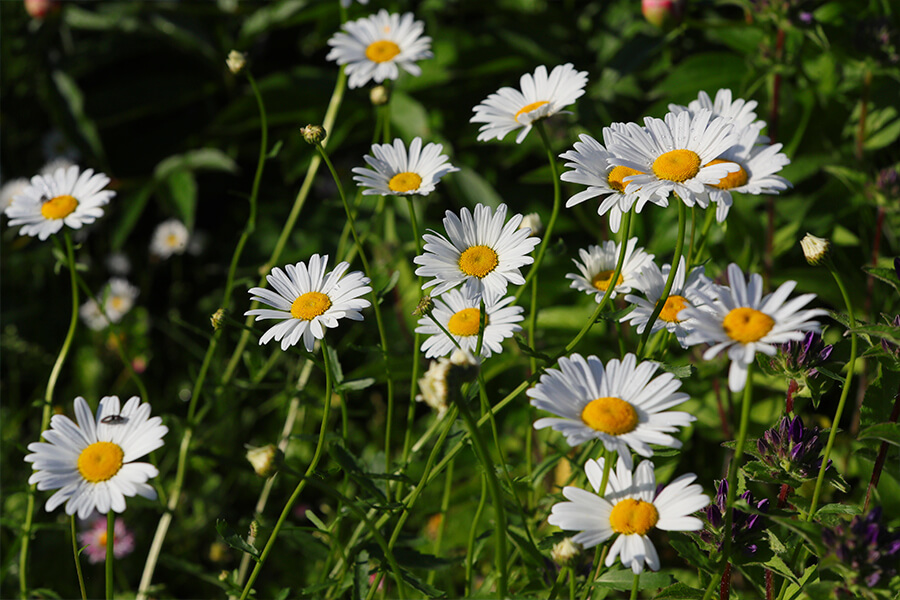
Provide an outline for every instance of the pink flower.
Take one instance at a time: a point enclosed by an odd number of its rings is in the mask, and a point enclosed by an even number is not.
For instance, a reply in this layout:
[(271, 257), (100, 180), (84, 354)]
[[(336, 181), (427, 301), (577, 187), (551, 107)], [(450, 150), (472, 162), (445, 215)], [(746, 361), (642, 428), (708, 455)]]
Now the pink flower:
[[(107, 531), (106, 517), (99, 516), (90, 520), (88, 528), (78, 534), (79, 542), (85, 547), (84, 553), (88, 555), (89, 561), (93, 564), (105, 561), (106, 555)], [(126, 528), (123, 518), (116, 518), (114, 526), (114, 536), (113, 545), (115, 558), (120, 559), (131, 553), (134, 549), (134, 534)]]

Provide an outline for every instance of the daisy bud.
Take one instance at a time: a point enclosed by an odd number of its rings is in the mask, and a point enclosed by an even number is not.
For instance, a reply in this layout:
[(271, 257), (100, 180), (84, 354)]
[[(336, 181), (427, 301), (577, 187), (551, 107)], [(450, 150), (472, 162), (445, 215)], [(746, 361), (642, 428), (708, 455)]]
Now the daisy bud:
[(321, 126), (311, 124), (301, 128), (301, 133), (305, 141), (310, 144), (316, 144), (322, 142), (326, 137), (326, 130)]
[(249, 447), (246, 456), (248, 460), (257, 474), (262, 477), (268, 477), (276, 472), (281, 461), (281, 453), (276, 446), (271, 444), (261, 447)]
[(641, 0), (642, 12), (646, 20), (654, 26), (664, 29), (669, 29), (681, 23), (684, 12), (685, 0)]
[(827, 259), (830, 248), (830, 243), (828, 239), (820, 238), (807, 233), (800, 243), (805, 257), (808, 263), (812, 266), (817, 266), (823, 263)]
[(219, 308), (216, 312), (211, 315), (210, 319), (211, 325), (215, 331), (221, 327), (225, 317), (226, 312), (224, 308)]
[(226, 64), (231, 73), (237, 75), (243, 70), (246, 65), (246, 54), (235, 50), (231, 50), (228, 55), (226, 60)]
[(61, 4), (60, 0), (24, 0), (25, 11), (34, 19), (42, 20), (51, 14), (59, 11)]
[(390, 99), (390, 93), (386, 87), (382, 85), (380, 85), (371, 89), (370, 94), (370, 101), (375, 106), (381, 106), (387, 104)]
[(256, 538), (258, 534), (258, 529), (259, 525), (257, 521), (254, 520), (250, 522), (249, 529), (248, 533), (250, 538)]
[(429, 295), (424, 295), (420, 300), (416, 308), (413, 312), (414, 316), (420, 317), (428, 315), (432, 311), (434, 307), (434, 302), (433, 298)]
[(571, 566), (579, 555), (582, 549), (580, 544), (575, 544), (569, 536), (553, 546), (551, 552), (551, 556), (554, 561), (561, 566)]
[(543, 232), (543, 225), (540, 217), (538, 213), (529, 213), (524, 216), (522, 221), (520, 224), (519, 229), (529, 228), (531, 230), (531, 234), (536, 236)]

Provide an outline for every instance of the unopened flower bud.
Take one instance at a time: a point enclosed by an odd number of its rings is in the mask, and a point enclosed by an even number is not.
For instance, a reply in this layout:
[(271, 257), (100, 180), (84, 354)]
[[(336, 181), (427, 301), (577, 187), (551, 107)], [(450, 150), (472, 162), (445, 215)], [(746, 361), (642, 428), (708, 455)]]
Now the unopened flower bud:
[(370, 101), (375, 106), (381, 106), (388, 103), (390, 99), (390, 94), (387, 88), (381, 84), (371, 89), (370, 94)]
[(222, 570), (218, 576), (218, 580), (222, 582), (226, 582), (229, 577), (229, 572), (226, 570)]
[(281, 462), (281, 452), (274, 444), (269, 444), (260, 448), (249, 447), (246, 456), (248, 460), (257, 474), (262, 477), (268, 477), (276, 472)]
[(301, 128), (301, 133), (305, 141), (310, 144), (316, 144), (322, 142), (327, 135), (325, 129), (321, 126), (311, 124)]
[(226, 312), (224, 308), (219, 308), (216, 312), (211, 315), (210, 319), (211, 325), (215, 331), (221, 327), (225, 317)]
[(41, 20), (60, 10), (61, 4), (60, 0), (24, 0), (25, 11), (33, 18)]
[(830, 247), (830, 242), (826, 239), (817, 237), (807, 233), (800, 243), (805, 257), (808, 263), (813, 266), (817, 266), (823, 263), (827, 259)]
[(434, 307), (434, 302), (433, 298), (429, 295), (424, 295), (420, 300), (416, 308), (413, 312), (414, 316), (420, 317), (428, 315), (432, 311)]
[(246, 54), (235, 50), (231, 50), (228, 55), (226, 60), (226, 64), (231, 73), (236, 75), (242, 71), (246, 64)]
[(642, 12), (646, 20), (654, 26), (664, 29), (670, 29), (680, 24), (684, 15), (685, 0), (642, 0), (641, 4), (642, 8)]
[(538, 213), (529, 213), (524, 216), (522, 221), (520, 224), (519, 229), (530, 228), (532, 236), (538, 236), (543, 230), (543, 223)]
[(561, 566), (571, 566), (582, 550), (581, 544), (575, 544), (569, 536), (553, 546), (551, 552), (551, 556), (554, 561)]
[(254, 520), (250, 522), (249, 529), (249, 538), (257, 538), (259, 526), (258, 521)]

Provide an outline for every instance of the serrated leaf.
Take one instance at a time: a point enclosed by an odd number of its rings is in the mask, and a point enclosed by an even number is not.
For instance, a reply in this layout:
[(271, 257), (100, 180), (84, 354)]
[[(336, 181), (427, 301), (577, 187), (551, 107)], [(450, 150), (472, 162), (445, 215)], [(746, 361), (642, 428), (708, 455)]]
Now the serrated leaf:
[(654, 598), (654, 600), (693, 600), (702, 599), (704, 595), (704, 590), (695, 589), (682, 583), (677, 583), (664, 588)]
[(696, 374), (697, 370), (695, 366), (689, 364), (687, 365), (673, 365), (666, 363), (659, 363), (659, 366), (662, 370), (673, 374), (676, 379), (685, 379), (690, 377), (695, 374)]
[(217, 519), (216, 524), (217, 531), (227, 545), (233, 548), (249, 555), (258, 562), (260, 557), (259, 551), (252, 545), (247, 542), (240, 536), (228, 525), (226, 520), (222, 519)]
[(861, 431), (857, 438), (860, 441), (867, 439), (876, 439), (896, 446), (900, 446), (900, 423), (892, 422), (886, 422), (873, 425)]
[[(815, 576), (817, 572), (817, 565), (813, 564), (806, 568), (803, 574), (799, 577), (797, 583), (790, 583), (784, 598), (797, 598), (801, 590), (811, 598), (818, 597), (808, 593), (813, 584), (809, 584), (811, 579), (815, 581), (819, 577)], [(833, 598), (834, 588), (834, 583), (829, 583), (828, 599)]]
[(889, 268), (881, 268), (868, 266), (864, 266), (863, 270), (867, 273), (880, 280), (889, 284), (900, 294), (900, 279), (898, 279), (895, 269)]
[(849, 330), (850, 333), (855, 333), (861, 335), (884, 339), (896, 345), (900, 345), (900, 327), (896, 327), (889, 325), (872, 324), (855, 327)]

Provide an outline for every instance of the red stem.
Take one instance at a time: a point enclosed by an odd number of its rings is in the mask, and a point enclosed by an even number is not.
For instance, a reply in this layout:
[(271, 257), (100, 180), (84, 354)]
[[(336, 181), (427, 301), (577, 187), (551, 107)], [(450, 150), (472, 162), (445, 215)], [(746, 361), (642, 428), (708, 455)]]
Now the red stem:
[(728, 600), (730, 590), (731, 580), (731, 574), (732, 566), (730, 562), (728, 562), (723, 572), (720, 585), (720, 600)]

